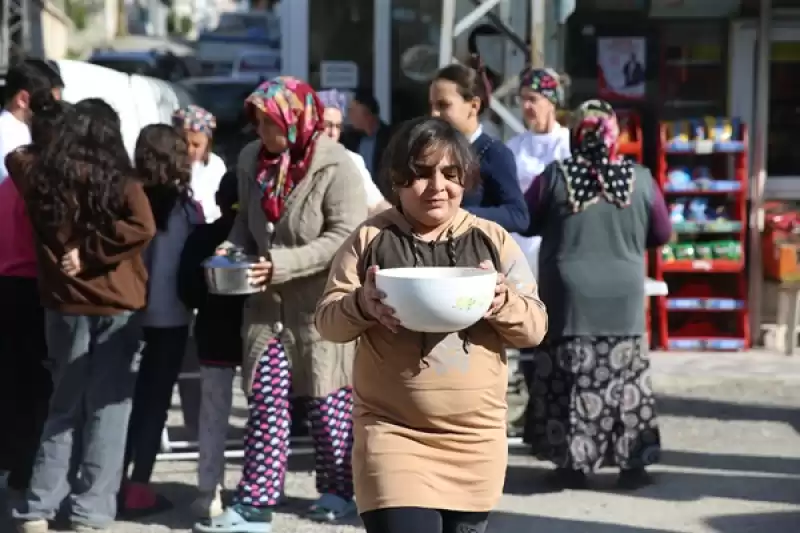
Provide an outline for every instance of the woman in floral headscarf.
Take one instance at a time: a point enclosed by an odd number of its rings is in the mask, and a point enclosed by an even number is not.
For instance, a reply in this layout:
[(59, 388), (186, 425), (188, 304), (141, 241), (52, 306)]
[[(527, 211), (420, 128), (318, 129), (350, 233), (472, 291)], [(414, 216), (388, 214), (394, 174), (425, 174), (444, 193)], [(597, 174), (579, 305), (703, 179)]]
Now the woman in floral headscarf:
[(634, 489), (651, 481), (644, 468), (659, 459), (660, 441), (651, 386), (644, 312), (645, 255), (647, 248), (666, 244), (671, 232), (667, 206), (647, 168), (628, 162), (617, 153), (619, 128), (614, 111), (606, 101), (590, 100), (578, 107), (572, 132), (572, 157), (550, 164), (526, 195), (532, 214), (531, 233), (543, 237), (539, 261), (539, 287), (550, 317), (550, 329), (538, 352), (524, 437), (539, 458), (553, 462), (557, 466), (551, 480), (560, 487), (578, 488), (586, 484), (586, 474), (608, 462), (621, 467), (620, 487)]
[[(523, 117), (529, 129), (509, 140), (507, 144), (514, 155), (520, 187), (524, 194), (529, 190), (533, 182), (551, 162), (570, 157), (569, 131), (556, 120), (557, 110), (563, 106), (566, 81), (564, 77), (549, 68), (528, 68), (520, 74), (519, 96)], [(540, 240), (538, 237), (524, 238), (515, 234), (515, 238), (528, 259), (535, 273)]]
[(323, 292), (332, 259), (343, 242), (367, 216), (367, 205), (360, 175), (344, 147), (323, 134), (323, 105), (310, 85), (290, 77), (281, 77), (262, 83), (246, 101), (246, 107), (260, 138), (244, 148), (239, 156), (238, 171), (240, 209), (228, 240), (217, 252), (223, 255), (236, 248), (261, 259), (250, 271), (250, 283), (262, 290), (247, 301), (244, 313), (244, 386), (250, 402), (242, 477), (235, 492), (234, 503), (221, 515), (196, 525), (197, 532), (265, 533), (271, 530), (272, 511), (282, 498), (289, 450), (290, 420), (290, 391), (297, 397), (312, 397), (309, 414), (316, 457), (317, 488), (321, 496), (309, 509), (311, 519), (334, 520), (355, 512), (351, 474), (352, 412), (351, 369), (355, 346), (322, 341), (314, 326), (314, 309)]
[(212, 113), (197, 105), (189, 105), (175, 111), (172, 118), (173, 126), (184, 134), (189, 148), (189, 153), (192, 160), (192, 172), (191, 187), (195, 200), (201, 205), (207, 223), (212, 223), (221, 216), (221, 211), (217, 205), (215, 196), (222, 178), (227, 170), (224, 161), (217, 155), (212, 152), (213, 134), (216, 127), (216, 119)]

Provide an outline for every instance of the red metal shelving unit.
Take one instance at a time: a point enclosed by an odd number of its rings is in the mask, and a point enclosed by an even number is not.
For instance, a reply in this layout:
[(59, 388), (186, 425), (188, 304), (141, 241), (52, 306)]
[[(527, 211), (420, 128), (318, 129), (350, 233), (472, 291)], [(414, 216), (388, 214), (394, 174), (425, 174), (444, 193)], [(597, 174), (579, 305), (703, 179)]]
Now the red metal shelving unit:
[[(618, 117), (621, 132), (618, 147), (619, 153), (635, 161), (636, 163), (643, 164), (643, 140), (640, 116), (636, 111), (625, 109), (615, 109)], [(652, 304), (651, 299), (646, 299), (645, 318), (645, 322), (648, 332), (648, 338), (653, 340), (651, 312)], [(645, 267), (647, 275), (648, 267), (647, 262)]]
[(621, 154), (629, 157), (641, 164), (643, 161), (643, 148), (641, 122), (638, 113), (628, 110), (615, 110), (618, 116), (621, 131), (618, 149)]
[[(746, 126), (737, 124), (729, 142), (689, 139), (675, 140), (668, 138), (670, 125), (663, 122), (660, 126), (656, 178), (670, 208), (689, 214), (686, 220), (672, 222), (676, 241), (666, 246), (655, 255), (654, 277), (669, 284), (670, 295), (656, 298), (659, 345), (665, 350), (736, 351), (749, 348), (751, 344), (744, 254), (747, 235), (747, 152), (748, 142)], [(671, 182), (668, 178), (670, 170), (682, 168), (693, 174), (704, 168), (703, 178), (684, 183)], [(709, 210), (722, 211), (725, 215), (722, 220), (703, 220), (703, 214)], [(693, 131), (704, 128), (702, 120), (679, 122)], [(692, 220), (693, 209), (702, 214)]]

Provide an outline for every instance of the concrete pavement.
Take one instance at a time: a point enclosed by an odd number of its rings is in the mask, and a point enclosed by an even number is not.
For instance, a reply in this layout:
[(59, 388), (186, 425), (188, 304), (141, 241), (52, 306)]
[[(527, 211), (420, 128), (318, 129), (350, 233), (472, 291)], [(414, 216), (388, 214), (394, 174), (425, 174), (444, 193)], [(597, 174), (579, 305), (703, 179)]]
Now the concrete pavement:
[[(553, 533), (785, 533), (800, 532), (800, 359), (755, 352), (745, 354), (653, 354), (654, 382), (659, 395), (664, 453), (662, 464), (654, 469), (657, 485), (624, 495), (613, 490), (614, 472), (601, 472), (594, 480), (593, 490), (542, 494), (540, 479), (548, 467), (525, 456), (523, 449), (512, 449), (504, 496), (490, 524), (490, 533), (548, 532)], [(109, 533), (182, 533), (190, 530), (192, 520), (187, 508), (193, 497), (194, 466), (192, 462), (160, 462), (155, 478), (162, 492), (177, 504), (176, 509), (138, 524), (118, 522)], [(348, 533), (361, 531), (357, 518), (348, 524), (321, 526), (298, 517), (316, 495), (308, 456), (293, 458), (293, 471), (287, 481), (288, 505), (279, 512), (274, 529), (277, 533)], [(227, 485), (234, 486), (238, 476), (238, 464), (232, 459), (227, 472)], [(8, 522), (0, 522), (0, 533), (10, 531)], [(243, 413), (239, 404), (237, 425)]]

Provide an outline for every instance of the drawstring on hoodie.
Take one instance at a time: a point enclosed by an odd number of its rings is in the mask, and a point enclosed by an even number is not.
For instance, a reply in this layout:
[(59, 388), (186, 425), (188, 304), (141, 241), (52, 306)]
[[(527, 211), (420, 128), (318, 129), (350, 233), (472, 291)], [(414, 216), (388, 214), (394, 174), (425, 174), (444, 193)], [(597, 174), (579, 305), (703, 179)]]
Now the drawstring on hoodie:
[[(457, 257), (454, 236), (454, 230), (451, 226), (446, 233), (446, 248), (449, 262), (451, 267), (457, 267)], [(421, 252), (419, 248), (419, 240), (413, 233), (408, 236), (409, 237), (413, 255), (413, 267), (424, 266)], [(425, 359), (425, 355), (427, 343), (427, 333), (421, 332), (421, 339), (420, 356), (423, 363), (429, 365)], [(463, 342), (463, 349), (465, 353), (468, 353), (469, 340), (465, 331)], [(433, 241), (429, 244), (434, 245), (438, 242), (438, 238), (436, 241)], [(433, 267), (439, 266), (434, 263)]]

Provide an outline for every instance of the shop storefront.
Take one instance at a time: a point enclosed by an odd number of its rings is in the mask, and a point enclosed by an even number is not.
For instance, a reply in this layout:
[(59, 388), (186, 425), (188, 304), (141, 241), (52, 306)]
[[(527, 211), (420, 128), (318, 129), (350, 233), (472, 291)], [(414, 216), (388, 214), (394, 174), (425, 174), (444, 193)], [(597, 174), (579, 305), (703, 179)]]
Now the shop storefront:
[[(578, 9), (568, 22), (566, 52), (566, 67), (573, 79), (573, 103), (608, 91), (602, 85), (602, 49), (617, 40), (627, 40), (632, 51), (639, 45), (639, 61), (644, 71), (639, 92), (615, 99), (613, 94), (608, 97), (616, 106), (637, 111), (642, 117), (648, 163), (655, 160), (655, 139), (658, 121), (718, 116), (737, 117), (752, 128), (755, 123), (755, 96), (757, 73), (758, 2), (754, 0), (721, 0), (714, 2), (699, 0), (636, 2), (629, 0), (595, 0), (578, 3)], [(794, 88), (794, 82), (800, 75), (800, 9), (790, 9), (791, 1), (773, 0), (773, 19), (770, 25), (770, 51), (766, 197), (800, 199), (800, 152), (794, 148), (793, 133), (800, 128), (800, 94)]]
[[(352, 89), (357, 87), (370, 88), (381, 105), (381, 115), (385, 121), (395, 123), (428, 112), (427, 93), (429, 81), (438, 69), (442, 18), (442, 0), (284, 0), (281, 5), (284, 52), (284, 71), (307, 79), (317, 88)], [(456, 40), (454, 51), (457, 57), (466, 57), (472, 47), (477, 49), (490, 69), (502, 77), (505, 72), (518, 72), (525, 62), (522, 54), (514, 53), (507, 39), (501, 35), (481, 34), (481, 28), (473, 27)], [(528, 25), (530, 0), (507, 0), (494, 11), (518, 33), (523, 34)], [(461, 18), (476, 7), (471, 0), (457, 0), (456, 5), (457, 19)]]
[[(769, 267), (776, 252), (800, 251), (800, 244), (791, 230), (771, 231), (773, 203), (763, 216), (762, 199), (800, 200), (800, 152), (795, 147), (794, 134), (800, 127), (800, 94), (794, 88), (800, 72), (800, 3), (784, 0), (720, 0), (714, 3), (702, 0), (587, 0), (579, 5), (567, 24), (566, 68), (573, 80), (572, 103), (599, 96), (640, 116), (645, 147), (644, 160), (666, 192), (676, 231), (675, 242), (650, 259), (655, 277), (668, 283), (671, 295), (658, 305), (656, 315), (662, 315), (661, 345), (704, 347), (723, 349), (757, 343), (763, 322), (775, 322), (773, 298), (762, 287), (762, 278), (781, 281), (800, 275), (798, 263)], [(732, 117), (747, 125), (750, 136), (744, 155), (670, 155), (669, 141), (685, 134), (692, 140), (715, 130), (707, 124), (729, 124)], [(723, 186), (733, 186), (747, 195), (707, 192), (701, 181), (709, 174)], [(793, 215), (799, 211), (784, 203), (777, 209)], [(764, 219), (771, 239), (762, 238), (760, 231)], [(714, 252), (713, 246), (737, 253), (728, 256)], [(678, 180), (683, 175), (689, 181), (683, 190)], [(709, 312), (718, 302), (725, 311)], [(763, 198), (759, 195), (761, 179), (764, 183)], [(779, 327), (786, 320), (777, 316)], [(706, 117), (724, 117), (721, 122)], [(710, 220), (719, 226), (704, 226)], [(669, 120), (663, 131), (658, 127)]]
[[(420, 44), (420, 53), (437, 51), (435, 38), (440, 25), (441, 9), (440, 3), (434, 1), (396, 0), (342, 0), (335, 2), (324, 0), (290, 0), (283, 7), (285, 43), (289, 44), (285, 52), (285, 71), (309, 80), (316, 87), (351, 89), (358, 87), (370, 87), (380, 104), (382, 118), (387, 121), (403, 114), (403, 107), (414, 107), (425, 94), (419, 91), (423, 87), (412, 78), (396, 75), (402, 61), (398, 50), (409, 49), (408, 41)], [(416, 61), (423, 63), (426, 58), (420, 56)], [(431, 68), (437, 67), (435, 57)]]

